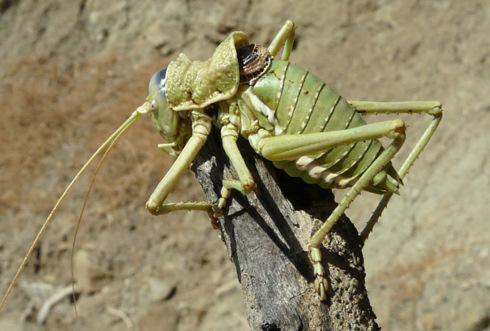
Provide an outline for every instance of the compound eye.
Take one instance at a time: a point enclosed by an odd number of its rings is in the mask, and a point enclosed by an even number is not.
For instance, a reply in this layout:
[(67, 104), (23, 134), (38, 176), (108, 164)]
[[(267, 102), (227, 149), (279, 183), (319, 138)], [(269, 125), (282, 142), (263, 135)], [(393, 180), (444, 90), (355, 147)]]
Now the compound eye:
[(161, 70), (154, 74), (150, 81), (149, 85), (149, 89), (150, 95), (154, 95), (156, 92), (161, 97), (165, 98), (166, 99), (165, 91), (166, 87), (166, 73), (167, 69), (166, 68)]

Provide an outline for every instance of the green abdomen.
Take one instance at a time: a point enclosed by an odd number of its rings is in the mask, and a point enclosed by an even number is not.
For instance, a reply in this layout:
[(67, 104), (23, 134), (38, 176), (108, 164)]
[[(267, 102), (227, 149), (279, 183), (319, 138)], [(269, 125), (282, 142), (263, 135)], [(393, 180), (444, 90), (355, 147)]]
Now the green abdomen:
[[(253, 91), (261, 101), (275, 113), (275, 126), (281, 126), (274, 131), (291, 135), (342, 130), (367, 124), (364, 120), (346, 100), (317, 77), (306, 70), (284, 61), (274, 61), (268, 71), (255, 83)], [(351, 186), (383, 150), (381, 143), (377, 139), (348, 145), (344, 145), (312, 155), (304, 156), (294, 161), (287, 161), (275, 162), (276, 166), (285, 170), (289, 175), (302, 178), (309, 183), (314, 183), (327, 188), (339, 188)], [(369, 189), (377, 193), (382, 193), (383, 188), (378, 187)]]

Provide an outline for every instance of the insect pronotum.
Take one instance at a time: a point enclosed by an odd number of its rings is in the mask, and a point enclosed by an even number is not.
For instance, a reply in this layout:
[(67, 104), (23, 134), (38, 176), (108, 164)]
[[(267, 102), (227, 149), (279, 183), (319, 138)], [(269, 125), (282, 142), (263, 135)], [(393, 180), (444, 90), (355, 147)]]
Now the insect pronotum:
[[(350, 188), (333, 212), (310, 240), (310, 255), (314, 266), (315, 286), (321, 300), (325, 300), (328, 286), (320, 249), (322, 241), (331, 228), (362, 190), (384, 195), (361, 234), (362, 241), (366, 240), (391, 197), (402, 183), (402, 179), (433, 135), (442, 117), (441, 103), (436, 101), (380, 102), (346, 100), (317, 77), (301, 67), (291, 64), (288, 60), (293, 47), (295, 24), (288, 20), (267, 48), (249, 43), (247, 35), (242, 32), (233, 32), (216, 49), (211, 58), (206, 61), (192, 61), (183, 53), (165, 69), (158, 72), (151, 78), (146, 102), (135, 110), (132, 114), (101, 146), (86, 163), (67, 188), (52, 210), (19, 268), (0, 305), (1, 309), (26, 262), (65, 195), (94, 158), (110, 147), (129, 126), (143, 114), (149, 114), (157, 130), (167, 143), (158, 147), (177, 158), (149, 198), (146, 207), (153, 214), (157, 215), (177, 210), (205, 210), (213, 220), (222, 213), (232, 188), (246, 194), (254, 190), (255, 184), (235, 142), (240, 135), (247, 140), (255, 151), (291, 175), (326, 188)], [(220, 128), (224, 149), (238, 175), (238, 179), (223, 181), (221, 196), (216, 206), (206, 201), (196, 202), (165, 203), (165, 199), (206, 141), (213, 124)], [(405, 141), (405, 123), (399, 119), (367, 124), (362, 117), (363, 113), (383, 113), (387, 114), (420, 113), (431, 115), (433, 119), (401, 167), (397, 171), (390, 162)], [(388, 138), (391, 142), (384, 148), (379, 138)], [(217, 111), (217, 117), (209, 114)], [(282, 56), (277, 55), (282, 47)]]

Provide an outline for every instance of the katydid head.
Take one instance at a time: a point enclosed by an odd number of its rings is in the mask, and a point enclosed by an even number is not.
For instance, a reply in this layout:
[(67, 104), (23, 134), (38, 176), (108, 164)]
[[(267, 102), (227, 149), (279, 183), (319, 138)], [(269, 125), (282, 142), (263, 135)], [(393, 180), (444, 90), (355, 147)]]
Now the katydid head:
[(162, 145), (170, 148), (169, 154), (175, 156), (180, 152), (191, 135), (192, 133), (190, 119), (185, 118), (185, 113), (179, 113), (171, 109), (168, 103), (166, 93), (166, 79), (167, 69), (162, 69), (153, 75), (149, 84), (149, 95), (147, 99), (151, 113), (151, 118), (160, 135), (169, 143)]
[[(192, 134), (192, 123), (189, 112), (202, 110), (218, 102), (232, 98), (237, 92), (240, 82), (240, 68), (237, 50), (249, 44), (247, 36), (241, 32), (234, 32), (218, 46), (211, 58), (206, 61), (192, 61), (183, 53), (179, 55), (177, 59), (171, 62), (168, 67), (154, 74), (150, 81), (147, 102), (141, 109), (150, 111), (152, 115), (152, 121), (162, 137), (166, 140), (167, 144), (160, 145), (162, 149), (175, 157), (183, 148)], [(166, 151), (164, 147), (169, 147), (171, 151)]]

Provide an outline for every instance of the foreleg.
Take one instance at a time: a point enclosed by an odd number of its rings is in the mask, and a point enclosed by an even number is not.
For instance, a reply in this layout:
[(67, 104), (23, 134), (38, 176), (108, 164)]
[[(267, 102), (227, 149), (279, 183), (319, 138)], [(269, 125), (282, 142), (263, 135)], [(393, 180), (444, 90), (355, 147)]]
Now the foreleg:
[(211, 218), (214, 226), (216, 226), (216, 222), (213, 210), (213, 205), (208, 202), (193, 202), (163, 203), (170, 192), (184, 173), (188, 168), (206, 141), (211, 128), (211, 124), (210, 120), (203, 120), (201, 117), (201, 121), (194, 126), (193, 134), (176, 160), (154, 191), (147, 202), (146, 207), (153, 215), (158, 215), (180, 210), (197, 210), (206, 211)]
[(240, 152), (236, 143), (238, 136), (238, 129), (234, 124), (229, 123), (222, 128), (221, 133), (224, 149), (230, 161), (238, 176), (238, 180), (233, 179), (231, 180), (223, 180), (223, 186), (221, 192), (221, 196), (218, 203), (218, 208), (223, 209), (226, 205), (226, 201), (230, 196), (232, 188), (246, 194), (250, 193), (255, 187), (255, 183), (249, 170)]

